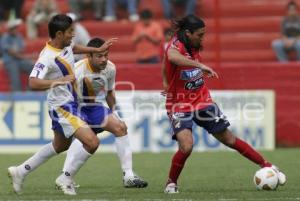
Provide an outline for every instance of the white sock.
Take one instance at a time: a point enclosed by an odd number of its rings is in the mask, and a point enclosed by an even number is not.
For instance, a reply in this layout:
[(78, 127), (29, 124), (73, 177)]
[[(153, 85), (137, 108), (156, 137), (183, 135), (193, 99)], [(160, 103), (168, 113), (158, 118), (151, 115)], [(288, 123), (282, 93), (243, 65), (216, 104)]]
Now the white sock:
[(53, 147), (52, 142), (50, 142), (42, 147), (42, 148), (31, 157), (23, 163), (17, 167), (19, 174), (22, 174), (20, 175), (25, 176), (42, 164), (48, 160), (50, 158), (57, 154)]
[(69, 166), (70, 168), (71, 164), (71, 163), (74, 157), (74, 151), (75, 153), (77, 149), (82, 149), (83, 147), (82, 143), (77, 139), (75, 138), (72, 142), (68, 150), (67, 149), (67, 153), (63, 168), (63, 172), (66, 172)]
[[(71, 146), (67, 153), (67, 158), (68, 158), (64, 165), (64, 169), (63, 169), (65, 177), (66, 176), (70, 176), (72, 179), (78, 171), (82, 166), (88, 159), (92, 154), (88, 153), (85, 149), (82, 144), (79, 140), (75, 139), (72, 143), (72, 144), (75, 143), (74, 146)], [(76, 142), (77, 141), (79, 142)]]
[(121, 167), (123, 171), (125, 174), (124, 176), (134, 176), (134, 174), (132, 170), (132, 151), (131, 149), (128, 135), (124, 135), (126, 136), (116, 137), (115, 140), (116, 148), (117, 152), (121, 165)]

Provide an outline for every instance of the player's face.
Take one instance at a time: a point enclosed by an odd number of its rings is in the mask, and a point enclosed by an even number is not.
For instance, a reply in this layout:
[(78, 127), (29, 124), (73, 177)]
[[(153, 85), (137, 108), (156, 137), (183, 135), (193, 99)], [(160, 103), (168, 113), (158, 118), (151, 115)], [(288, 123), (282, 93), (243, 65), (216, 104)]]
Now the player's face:
[(201, 49), (202, 48), (202, 44), (206, 30), (205, 31), (205, 26), (204, 28), (200, 28), (193, 32), (194, 33), (188, 32), (187, 35), (189, 38), (193, 47), (197, 49)]
[(91, 58), (91, 62), (92, 66), (98, 70), (104, 70), (106, 67), (108, 59), (108, 51), (106, 51), (102, 53), (96, 53), (92, 54)]
[(74, 26), (73, 24), (63, 33), (62, 42), (63, 40), (63, 44), (65, 47), (70, 45), (72, 41), (72, 39), (74, 36)]

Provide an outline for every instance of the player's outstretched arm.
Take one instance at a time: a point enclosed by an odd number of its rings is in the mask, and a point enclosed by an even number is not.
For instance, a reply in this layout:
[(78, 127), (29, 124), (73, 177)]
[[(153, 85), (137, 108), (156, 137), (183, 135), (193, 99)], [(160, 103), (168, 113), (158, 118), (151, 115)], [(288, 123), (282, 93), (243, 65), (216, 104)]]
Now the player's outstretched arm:
[(33, 77), (30, 77), (29, 80), (29, 87), (34, 90), (46, 90), (56, 86), (61, 85), (67, 84), (75, 81), (75, 76), (73, 75), (68, 75), (61, 78), (54, 80), (46, 80)]
[(168, 55), (169, 60), (174, 64), (178, 66), (184, 66), (201, 68), (204, 72), (206, 74), (210, 77), (214, 77), (218, 78), (218, 76), (216, 72), (214, 70), (207, 66), (202, 63), (195, 61), (191, 59), (189, 59), (182, 55), (178, 50), (174, 48), (170, 48), (167, 53)]
[(115, 106), (116, 108), (116, 103), (115, 90), (109, 90), (107, 93), (106, 99), (107, 105), (108, 105), (110, 109), (114, 111), (116, 109)]
[(117, 42), (118, 39), (116, 38), (112, 38), (106, 41), (105, 42), (101, 47), (97, 48), (93, 47), (89, 47), (80, 45), (77, 44), (73, 46), (73, 50), (74, 54), (82, 54), (97, 53), (101, 53), (109, 49), (109, 47), (110, 47), (116, 42)]

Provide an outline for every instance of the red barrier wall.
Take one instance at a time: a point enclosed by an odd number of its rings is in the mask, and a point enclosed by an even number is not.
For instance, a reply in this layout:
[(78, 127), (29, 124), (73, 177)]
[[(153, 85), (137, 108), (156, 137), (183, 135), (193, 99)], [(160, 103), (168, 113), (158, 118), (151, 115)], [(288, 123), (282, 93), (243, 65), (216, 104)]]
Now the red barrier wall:
[[(275, 91), (276, 95), (276, 141), (278, 146), (300, 146), (300, 73), (300, 64), (298, 63), (281, 64), (275, 63), (222, 63), (220, 67), (215, 68), (220, 77), (218, 80), (214, 79), (207, 80), (207, 83), (210, 89), (271, 89)], [(162, 89), (161, 69), (161, 65), (143, 65), (129, 64), (127, 65), (119, 65), (117, 73), (117, 81), (128, 81), (134, 83), (135, 89), (140, 90), (158, 90)], [(129, 87), (124, 85), (116, 87), (121, 90), (129, 89)]]

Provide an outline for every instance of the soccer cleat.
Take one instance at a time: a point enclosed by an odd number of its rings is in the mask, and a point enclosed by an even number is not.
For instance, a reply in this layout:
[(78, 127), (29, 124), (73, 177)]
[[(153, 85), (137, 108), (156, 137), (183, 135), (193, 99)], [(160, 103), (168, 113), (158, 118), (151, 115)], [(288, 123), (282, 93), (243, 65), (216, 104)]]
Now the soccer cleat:
[(177, 184), (173, 183), (168, 183), (170, 184), (167, 184), (165, 189), (164, 192), (168, 194), (174, 194), (179, 193)]
[(63, 191), (64, 194), (69, 195), (75, 195), (77, 194), (74, 186), (74, 182), (71, 180), (67, 179), (63, 179), (63, 178), (64, 177), (60, 176), (56, 179), (55, 183), (56, 189)]
[(286, 180), (286, 175), (281, 171), (280, 170), (277, 166), (273, 165), (270, 167), (276, 172), (278, 177), (279, 185), (283, 185), (282, 186), (286, 183), (287, 179)]
[(144, 188), (148, 186), (148, 183), (138, 176), (136, 175), (128, 177), (124, 176), (123, 181), (123, 183), (124, 187), (129, 188)]
[(24, 179), (24, 177), (19, 174), (17, 167), (13, 166), (8, 168), (8, 175), (11, 179), (11, 182), (13, 186), (14, 192), (17, 194), (21, 194), (22, 192), (22, 187)]
[(72, 184), (74, 187), (75, 188), (79, 188), (81, 186), (73, 180), (72, 179)]

